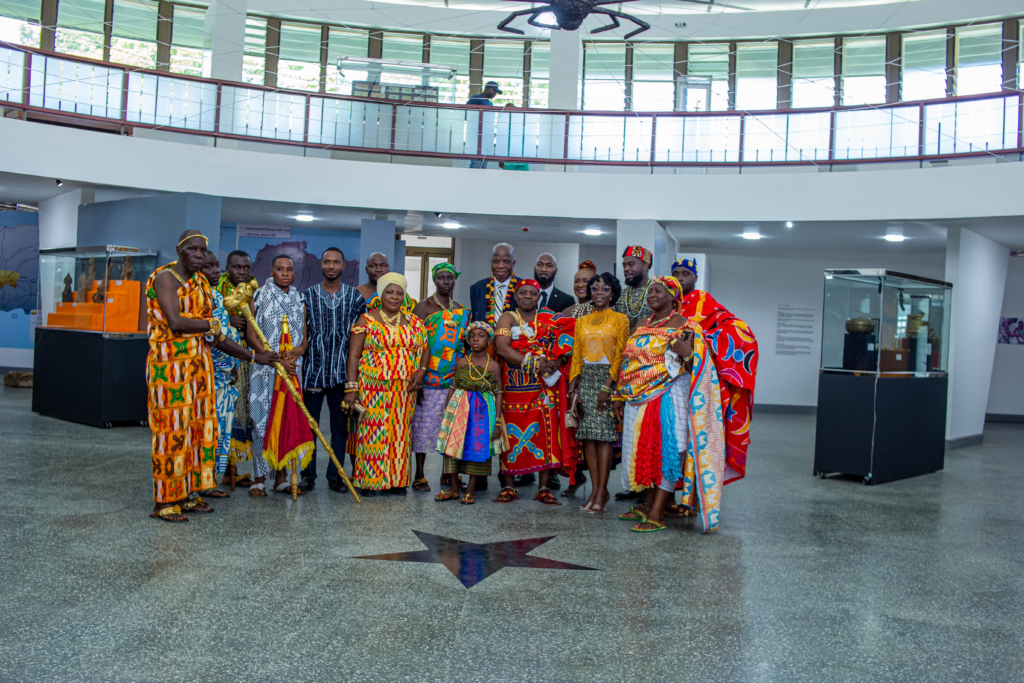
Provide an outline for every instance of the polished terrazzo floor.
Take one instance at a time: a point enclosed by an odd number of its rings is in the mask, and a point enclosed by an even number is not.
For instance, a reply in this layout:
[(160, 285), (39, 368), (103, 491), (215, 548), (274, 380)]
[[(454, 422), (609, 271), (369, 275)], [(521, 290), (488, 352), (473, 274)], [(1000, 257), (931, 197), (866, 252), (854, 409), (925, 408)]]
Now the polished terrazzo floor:
[[(512, 505), (437, 503), (427, 494), (367, 499), (362, 506), (322, 485), (296, 504), (282, 494), (255, 501), (241, 492), (183, 526), (150, 520), (148, 432), (144, 427), (101, 430), (37, 416), (29, 411), (29, 391), (3, 388), (0, 399), (0, 579), (5, 603), (0, 625), (0, 681), (197, 681), (533, 681), (574, 682), (805, 681), (1024, 682), (1024, 425), (988, 425), (985, 445), (948, 454), (944, 472), (869, 488), (851, 480), (812, 478), (813, 416), (760, 414), (755, 418), (748, 480), (726, 487), (720, 534), (702, 537), (688, 520), (673, 520), (670, 531), (641, 536), (615, 518), (623, 504), (596, 518), (567, 505), (554, 510), (525, 499)], [(504, 568), (468, 590), (443, 565), (352, 559), (356, 556), (424, 550), (413, 530), (481, 544), (554, 535), (530, 555), (600, 570)], [(440, 468), (435, 456), (427, 472), (435, 482)]]

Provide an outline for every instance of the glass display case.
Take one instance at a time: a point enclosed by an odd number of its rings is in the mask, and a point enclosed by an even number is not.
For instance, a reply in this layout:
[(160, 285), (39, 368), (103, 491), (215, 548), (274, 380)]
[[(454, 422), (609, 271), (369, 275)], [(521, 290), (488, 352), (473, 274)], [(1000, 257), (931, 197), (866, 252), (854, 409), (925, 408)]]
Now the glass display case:
[(951, 294), (951, 284), (883, 269), (834, 269), (825, 271), (825, 282), (821, 364), (822, 371), (926, 376), (947, 371)]
[(142, 290), (145, 283), (156, 267), (156, 253), (123, 246), (107, 245), (103, 246), (49, 249), (40, 250), (40, 296), (39, 309), (44, 327), (77, 330), (117, 336), (145, 334), (147, 323), (145, 301)]

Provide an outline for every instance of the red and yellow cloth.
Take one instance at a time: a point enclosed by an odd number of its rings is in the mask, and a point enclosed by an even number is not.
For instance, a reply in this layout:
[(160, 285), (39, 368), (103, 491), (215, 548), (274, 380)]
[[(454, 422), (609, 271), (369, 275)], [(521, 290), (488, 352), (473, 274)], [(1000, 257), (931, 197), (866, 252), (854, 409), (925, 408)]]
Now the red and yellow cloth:
[[(277, 373), (271, 401), (271, 406), (263, 444), (263, 457), (274, 470), (281, 470), (288, 466), (297, 457), (301, 469), (308, 465), (315, 446), (312, 432), (305, 414), (291, 395), (284, 379)], [(281, 331), (278, 353), (292, 351), (294, 347), (290, 333), (287, 316), (282, 316)], [(299, 379), (294, 375), (289, 377), (301, 396), (302, 391)]]

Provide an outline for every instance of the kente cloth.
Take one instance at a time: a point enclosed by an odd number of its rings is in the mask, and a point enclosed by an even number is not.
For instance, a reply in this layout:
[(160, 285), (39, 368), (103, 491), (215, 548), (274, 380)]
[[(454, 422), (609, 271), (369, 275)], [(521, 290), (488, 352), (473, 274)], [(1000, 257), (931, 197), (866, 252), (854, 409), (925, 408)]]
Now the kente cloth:
[(750, 429), (758, 356), (758, 344), (752, 331), (746, 323), (734, 316), (708, 293), (694, 289), (682, 299), (682, 314), (700, 326), (704, 333), (714, 365), (720, 380), (726, 432), (726, 460), (725, 485), (744, 477), (747, 454), (750, 442)]
[(511, 310), (515, 301), (515, 293), (520, 281), (515, 275), (512, 275), (509, 280), (503, 305), (500, 311), (498, 311), (494, 301), (495, 293), (495, 278), (492, 276), (488, 281), (486, 288), (486, 295), (487, 307), (486, 322), (493, 327), (495, 326), (502, 313)]
[(240, 363), (238, 369), (238, 380), (236, 384), (238, 396), (234, 409), (228, 455), (229, 464), (234, 465), (241, 461), (251, 460), (253, 456), (253, 425), (248, 411), (249, 399), (249, 379), (250, 363)]
[[(297, 458), (299, 466), (297, 469), (303, 469), (308, 465), (315, 446), (313, 434), (305, 414), (299, 404), (291, 394), (284, 378), (277, 373), (271, 401), (270, 412), (262, 445), (264, 459), (274, 471), (284, 469)], [(280, 354), (294, 349), (290, 333), (290, 325), (283, 318), (276, 351)], [(288, 379), (295, 388), (298, 395), (302, 396), (302, 388), (298, 376), (292, 375)]]
[(434, 451), (437, 442), (437, 438), (446, 404), (448, 389), (428, 388), (424, 387), (422, 404), (416, 405), (411, 424), (412, 436), (412, 451), (416, 453), (426, 453)]
[(365, 315), (352, 329), (353, 334), (365, 334), (359, 368), (359, 402), (365, 408), (358, 421), (356, 484), (361, 487), (375, 490), (409, 486), (409, 456), (412, 418), (415, 408), (415, 395), (409, 392), (412, 377), (419, 368), (426, 345), (426, 332), (420, 319), (410, 315), (406, 324), (394, 329)]
[(454, 390), (445, 410), (436, 438), (436, 450), (452, 459), (478, 463), (488, 462), (493, 455), (501, 456), (508, 448), (508, 442), (497, 415), (496, 392), (499, 386), (497, 378), (492, 372), (484, 370), (481, 376), (480, 369), (467, 364), (457, 370), (453, 381)]
[[(281, 342), (281, 324), (284, 316), (288, 317), (291, 340), (295, 347), (303, 344), (305, 314), (302, 297), (293, 285), (286, 293), (275, 284), (271, 277), (254, 295), (253, 302), (255, 322), (266, 338), (270, 349), (277, 350)], [(263, 445), (278, 376), (274, 366), (251, 364), (249, 376), (249, 413), (253, 422), (254, 444)], [(296, 360), (298, 376), (302, 374), (302, 358)]]
[[(510, 447), (501, 457), (501, 472), (516, 475), (548, 469), (567, 468), (572, 481), (576, 460), (576, 443), (564, 425), (567, 407), (565, 367), (561, 370), (556, 382), (551, 386), (537, 373), (503, 362), (503, 411)], [(527, 323), (531, 333), (524, 331), (510, 341), (512, 349), (521, 354), (529, 352), (551, 359), (558, 359), (572, 353), (575, 319), (559, 314), (538, 312), (534, 321)]]
[[(154, 285), (156, 277), (177, 263), (173, 262), (154, 271), (146, 284), (149, 349), (147, 361), (148, 415), (152, 436), (153, 494), (156, 503), (174, 503), (187, 498), (191, 493), (215, 488), (215, 452), (217, 440), (217, 423), (213, 365), (210, 353), (210, 341), (201, 333), (173, 333), (157, 301)], [(210, 284), (198, 272), (177, 289), (180, 317), (197, 320), (212, 320), (213, 300)]]
[[(621, 457), (620, 481), (624, 489), (630, 490), (636, 477), (637, 453), (639, 437), (643, 435), (647, 438), (658, 435), (662, 451), (654, 449), (656, 461), (653, 466), (664, 465), (665, 461), (684, 462), (688, 440), (688, 393), (690, 375), (681, 372), (669, 385), (667, 390), (650, 401), (637, 405), (626, 403), (624, 409)], [(678, 478), (671, 479), (663, 473), (655, 486), (673, 494), (681, 477), (674, 471), (669, 474)], [(650, 459), (643, 459), (643, 465), (652, 466)]]
[[(412, 316), (418, 301), (410, 296), (406, 292), (401, 307), (401, 312), (407, 316)], [(379, 294), (375, 291), (372, 296), (366, 299), (366, 311), (374, 311), (379, 309), (381, 305)]]
[(647, 302), (647, 292), (650, 282), (641, 287), (625, 287), (619, 299), (613, 307), (615, 311), (625, 314), (629, 320), (631, 331), (635, 330), (639, 322), (650, 318), (653, 313)]
[(222, 387), (216, 385), (216, 412), (218, 423), (218, 437), (216, 447), (215, 470), (217, 474), (224, 474), (230, 461), (231, 442), (234, 410), (238, 397), (237, 389), (232, 383)]
[(651, 266), (653, 258), (653, 253), (648, 249), (639, 245), (632, 245), (626, 247), (622, 254), (622, 257), (631, 256), (639, 259), (645, 263), (649, 267)]
[(424, 386), (431, 388), (446, 389), (450, 388), (457, 361), (464, 355), (464, 342), (471, 315), (471, 310), (462, 306), (448, 310), (442, 310), (430, 315), (423, 321), (427, 334), (427, 344), (430, 355)]
[[(216, 450), (216, 473), (223, 474), (226, 470), (229, 458), (234, 413), (239, 394), (231, 375), (237, 368), (240, 361), (214, 346), (210, 348), (214, 372), (214, 380), (216, 395), (216, 411), (218, 423), (218, 436)], [(237, 330), (231, 326), (228, 314), (223, 304), (223, 296), (215, 290), (211, 293), (214, 300), (213, 316), (221, 321), (221, 329), (228, 339), (238, 343), (240, 338)]]
[[(681, 328), (641, 326), (631, 336), (624, 351), (617, 392), (627, 403), (627, 407), (645, 406), (643, 410), (631, 412), (633, 421), (629, 427), (631, 461), (626, 469), (630, 489), (638, 490), (682, 480), (683, 504), (699, 511), (706, 534), (717, 530), (725, 466), (725, 436), (719, 379), (702, 330), (695, 322), (689, 321)], [(690, 374), (688, 408), (688, 438), (685, 449), (675, 441), (674, 420), (679, 419), (675, 401), (659, 401), (684, 372), (681, 361), (669, 348), (685, 329), (693, 332), (693, 366)], [(627, 426), (623, 428), (624, 463), (627, 446)]]

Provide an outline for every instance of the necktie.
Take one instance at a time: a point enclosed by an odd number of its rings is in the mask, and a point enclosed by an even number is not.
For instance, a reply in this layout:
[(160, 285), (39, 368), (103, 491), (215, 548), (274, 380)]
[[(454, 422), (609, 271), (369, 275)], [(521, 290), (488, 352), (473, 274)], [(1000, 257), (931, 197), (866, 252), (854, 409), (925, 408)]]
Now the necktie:
[(542, 307), (543, 308), (547, 306), (548, 297), (548, 293), (546, 292), (542, 292), (541, 308)]

